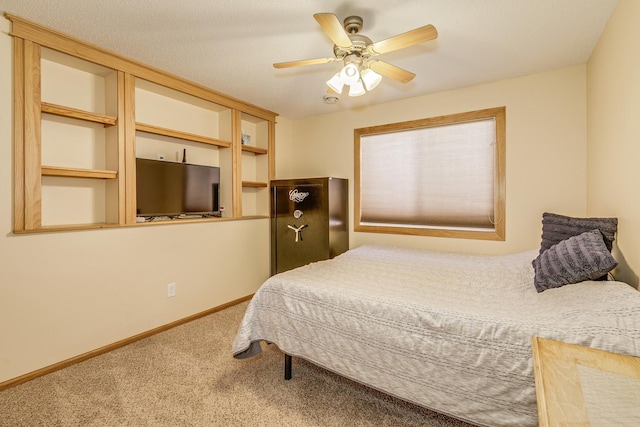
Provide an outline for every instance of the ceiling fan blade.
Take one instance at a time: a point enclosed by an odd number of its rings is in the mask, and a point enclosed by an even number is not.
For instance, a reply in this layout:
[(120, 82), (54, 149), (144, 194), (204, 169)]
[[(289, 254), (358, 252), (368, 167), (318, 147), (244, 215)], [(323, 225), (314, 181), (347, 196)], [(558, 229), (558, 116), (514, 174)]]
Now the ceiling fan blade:
[(349, 48), (353, 44), (345, 31), (342, 24), (334, 14), (328, 13), (318, 13), (313, 15), (314, 17), (336, 46), (343, 48)]
[(418, 44), (435, 39), (438, 35), (436, 28), (432, 25), (427, 25), (389, 38), (372, 44), (367, 49), (373, 54), (382, 54), (412, 46)]
[(413, 73), (388, 63), (381, 61), (374, 61), (369, 64), (369, 66), (372, 70), (379, 74), (401, 82), (406, 83), (412, 80), (416, 75)]
[(273, 64), (274, 68), (284, 68), (313, 65), (333, 62), (337, 60), (336, 58), (317, 58), (319, 59), (314, 59), (294, 61), (277, 63)]

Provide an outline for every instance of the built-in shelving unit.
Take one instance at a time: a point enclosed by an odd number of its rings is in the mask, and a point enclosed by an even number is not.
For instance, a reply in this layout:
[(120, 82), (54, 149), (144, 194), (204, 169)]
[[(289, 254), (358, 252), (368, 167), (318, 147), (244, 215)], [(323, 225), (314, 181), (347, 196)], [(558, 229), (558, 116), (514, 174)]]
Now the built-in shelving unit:
[[(14, 228), (16, 232), (84, 229), (136, 225), (136, 157), (180, 161), (185, 152), (189, 163), (220, 167), (221, 176), (220, 200), (224, 208), (224, 219), (269, 217), (268, 184), (274, 172), (275, 113), (265, 110), (180, 78), (9, 14), (4, 14), (12, 23), (11, 34), (14, 38), (15, 215)], [(215, 222), (221, 219), (202, 219)]]
[(272, 140), (273, 123), (256, 116), (243, 112), (241, 119), (243, 142), (241, 146), (241, 164), (242, 200), (243, 214), (248, 215), (269, 215), (269, 196), (268, 187), (271, 176), (269, 172), (271, 167), (269, 156), (271, 149), (270, 145)]
[(26, 192), (24, 202), (34, 208), (24, 212), (31, 229), (42, 229), (111, 224), (120, 224), (119, 206), (124, 199), (120, 197), (118, 187), (125, 184), (118, 173), (123, 168), (118, 159), (118, 131), (122, 124), (117, 120), (123, 109), (118, 102), (118, 70), (63, 53), (40, 44), (29, 43), (30, 55), (24, 57), (25, 71), (24, 78), (37, 82), (32, 91), (25, 91), (25, 130), (24, 151), (31, 154), (25, 161), (25, 181), (32, 182), (30, 192)]
[(153, 82), (136, 78), (135, 83), (136, 138), (135, 157), (151, 159), (165, 159), (165, 161), (182, 161), (185, 152), (188, 163), (219, 167), (221, 174), (220, 200), (224, 210), (223, 217), (230, 218), (240, 216), (240, 207), (233, 203), (233, 127), (233, 109)]

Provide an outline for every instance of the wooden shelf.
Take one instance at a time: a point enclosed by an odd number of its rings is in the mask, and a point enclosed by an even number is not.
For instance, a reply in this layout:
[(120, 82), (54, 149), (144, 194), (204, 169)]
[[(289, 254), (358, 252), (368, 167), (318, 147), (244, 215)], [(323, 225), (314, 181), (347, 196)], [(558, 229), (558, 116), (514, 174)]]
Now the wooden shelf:
[(24, 230), (14, 231), (18, 234), (49, 232), (71, 231), (82, 230), (89, 230), (111, 228), (119, 227), (119, 224), (97, 223), (91, 223), (89, 224), (74, 224), (56, 225), (42, 226), (36, 229), (30, 230)]
[(147, 124), (136, 122), (136, 130), (144, 132), (186, 140), (213, 145), (220, 147), (227, 148), (231, 146), (231, 142), (224, 141), (216, 139), (180, 131), (169, 129)]
[[(275, 113), (230, 97), (184, 79), (11, 15), (5, 14), (11, 25), (14, 47), (14, 68), (13, 85), (16, 98), (14, 113), (14, 203), (13, 230), (17, 233), (59, 231), (147, 225), (136, 221), (136, 175), (135, 160), (138, 149), (153, 157), (176, 146), (176, 154), (186, 146), (195, 150), (189, 158), (219, 165), (221, 172), (221, 205), (228, 206), (226, 218), (168, 221), (167, 224), (261, 218), (269, 218), (269, 182), (275, 171)], [(76, 140), (91, 142), (95, 152), (78, 151), (68, 160), (54, 160), (65, 157), (58, 153), (75, 148)], [(77, 104), (75, 96), (92, 96), (103, 105)], [(42, 77), (46, 87), (65, 86), (63, 90), (42, 93)], [(253, 145), (242, 146), (243, 128)], [(171, 111), (174, 124), (163, 120), (168, 107)], [(70, 200), (59, 200), (58, 194), (68, 194)], [(93, 203), (94, 195), (105, 203)], [(66, 167), (62, 165), (79, 165), (87, 168)], [(90, 165), (96, 165), (107, 170), (92, 169)], [(63, 121), (63, 126), (56, 126), (55, 121)], [(69, 222), (96, 221), (88, 224)], [(78, 184), (86, 188), (76, 191)]]
[(102, 170), (88, 169), (72, 168), (48, 166), (41, 166), (41, 172), (43, 176), (70, 177), (81, 178), (104, 179), (113, 179), (117, 178), (117, 171)]
[(106, 127), (115, 125), (117, 121), (115, 117), (98, 114), (86, 111), (60, 105), (43, 102), (41, 104), (41, 112), (71, 118), (103, 124)]
[(264, 182), (247, 181), (243, 181), (242, 184), (243, 187), (258, 188), (264, 188), (268, 187), (268, 183)]
[(142, 223), (124, 224), (99, 223), (79, 224), (49, 225), (45, 226), (41, 226), (35, 229), (23, 230), (15, 230), (14, 233), (19, 234), (33, 234), (47, 232), (72, 231), (81, 230), (88, 230), (112, 228), (123, 227), (127, 226), (132, 227), (148, 226), (167, 225), (182, 223), (196, 223), (211, 222), (230, 221), (249, 219), (268, 218), (268, 216), (247, 216), (249, 217), (235, 218), (206, 218), (184, 219), (179, 219), (156, 221), (151, 221)]
[(250, 152), (255, 154), (262, 155), (267, 154), (269, 150), (261, 148), (252, 146), (242, 145), (242, 151)]

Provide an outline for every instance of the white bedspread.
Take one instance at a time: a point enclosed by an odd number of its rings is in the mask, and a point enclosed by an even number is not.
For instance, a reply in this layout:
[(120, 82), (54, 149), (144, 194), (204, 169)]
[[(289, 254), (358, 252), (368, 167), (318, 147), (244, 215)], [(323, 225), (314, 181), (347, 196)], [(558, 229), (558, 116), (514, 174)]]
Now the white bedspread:
[(537, 251), (503, 256), (452, 254), (405, 248), (369, 245), (353, 249), (331, 260), (315, 263), (271, 277), (263, 284), (250, 303), (233, 345), (233, 355), (238, 358), (250, 357), (260, 351), (260, 340), (274, 343), (285, 353), (303, 358), (347, 377), (411, 402), (479, 425), (496, 426), (537, 426), (537, 417), (530, 338), (534, 335), (640, 357), (640, 293), (626, 284), (618, 282), (584, 282), (538, 293), (534, 289), (531, 262)]

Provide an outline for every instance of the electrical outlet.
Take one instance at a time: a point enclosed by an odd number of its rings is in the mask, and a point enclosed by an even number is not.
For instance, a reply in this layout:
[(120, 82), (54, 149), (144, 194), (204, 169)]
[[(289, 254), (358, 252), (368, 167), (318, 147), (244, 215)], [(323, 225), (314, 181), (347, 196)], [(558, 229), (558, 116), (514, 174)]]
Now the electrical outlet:
[(160, 160), (165, 160), (165, 155), (162, 153), (158, 153), (157, 155), (157, 159)]
[(167, 286), (167, 297), (174, 297), (176, 294), (176, 283), (169, 283)]

